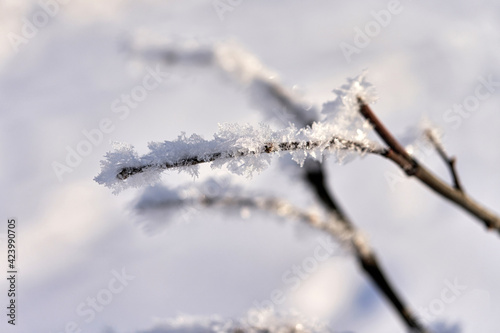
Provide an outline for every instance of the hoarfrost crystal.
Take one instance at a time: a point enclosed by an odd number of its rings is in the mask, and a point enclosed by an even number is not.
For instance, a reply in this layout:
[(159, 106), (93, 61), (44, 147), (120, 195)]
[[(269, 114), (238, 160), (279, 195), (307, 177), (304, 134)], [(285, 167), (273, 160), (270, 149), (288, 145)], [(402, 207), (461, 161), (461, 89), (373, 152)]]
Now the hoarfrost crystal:
[(376, 99), (372, 87), (365, 79), (365, 73), (355, 78), (349, 79), (347, 84), (336, 90), (337, 97), (334, 101), (326, 103), (323, 108), (324, 120), (299, 129), (292, 124), (283, 129), (275, 131), (263, 123), (257, 129), (250, 125), (220, 124), (219, 129), (212, 140), (207, 140), (196, 134), (188, 136), (184, 132), (174, 141), (152, 142), (148, 144), (150, 152), (143, 156), (138, 156), (131, 145), (121, 144), (115, 145), (113, 152), (107, 153), (106, 160), (101, 162), (102, 172), (94, 179), (99, 183), (111, 188), (117, 193), (127, 187), (135, 187), (154, 184), (159, 181), (161, 171), (171, 168), (189, 172), (194, 176), (198, 175), (197, 164), (210, 162), (215, 169), (226, 165), (229, 171), (239, 175), (251, 176), (266, 169), (271, 163), (271, 153), (290, 152), (293, 160), (302, 166), (308, 156), (321, 161), (326, 153), (334, 151), (339, 163), (344, 160), (347, 152), (365, 153), (378, 147), (367, 138), (369, 124), (363, 120), (358, 111), (360, 98), (366, 103), (372, 102)]

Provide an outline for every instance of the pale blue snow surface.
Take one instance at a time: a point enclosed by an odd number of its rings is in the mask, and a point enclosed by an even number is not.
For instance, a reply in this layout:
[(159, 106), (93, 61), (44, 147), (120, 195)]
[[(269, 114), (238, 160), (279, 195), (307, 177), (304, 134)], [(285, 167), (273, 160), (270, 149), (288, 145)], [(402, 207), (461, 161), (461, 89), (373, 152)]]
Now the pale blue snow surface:
[[(243, 219), (218, 215), (200, 210), (180, 223), (170, 223), (166, 232), (152, 236), (136, 226), (132, 208), (138, 190), (125, 191), (118, 197), (93, 180), (113, 142), (126, 142), (135, 145), (121, 147), (121, 164), (135, 163), (149, 153), (148, 142), (175, 142), (181, 132), (194, 133), (211, 142), (218, 123), (247, 124), (256, 129), (263, 120), (274, 131), (293, 123), (298, 129), (319, 118), (322, 103), (333, 100), (332, 90), (368, 69), (368, 80), (376, 86), (379, 99), (372, 109), (396, 136), (400, 139), (426, 115), (444, 133), (442, 141), (449, 154), (455, 156), (465, 192), (499, 213), (500, 183), (498, 146), (500, 58), (500, 4), (496, 1), (399, 1), (401, 9), (376, 35), (376, 18), (389, 9), (389, 1), (243, 1), (220, 17), (209, 0), (0, 1), (0, 208), (3, 218), (18, 218), (19, 310), (15, 328), (1, 320), (0, 332), (63, 332), (67, 331), (100, 332), (108, 328), (125, 333), (145, 331), (163, 320), (185, 314), (205, 318), (217, 313), (222, 318), (241, 318), (252, 308), (270, 300), (272, 294), (283, 291), (283, 300), (277, 310), (296, 310), (308, 318), (317, 317), (341, 332), (378, 333), (405, 331), (399, 318), (350, 259), (333, 256), (305, 274), (302, 266), (313, 258), (321, 234), (259, 216)], [(498, 282), (500, 242), (496, 234), (486, 232), (476, 220), (411, 180), (384, 159), (368, 156), (344, 167), (328, 161), (324, 164), (329, 185), (353, 222), (365, 232), (394, 285), (426, 324), (445, 322), (444, 331), (499, 333), (500, 289)], [(199, 180), (178, 172), (163, 172), (162, 181), (174, 187), (211, 177), (230, 176), (233, 183), (251, 191), (268, 192), (309, 208), (316, 200), (300, 177), (271, 157), (273, 163), (250, 180), (230, 174), (226, 170), (199, 166)], [(415, 155), (448, 182), (450, 173), (434, 151), (423, 145)], [(144, 97), (140, 90), (151, 70), (159, 67), (170, 74)], [(121, 288), (112, 273), (123, 269), (134, 278)], [(464, 286), (451, 302), (447, 281), (456, 281)], [(375, 28), (363, 46), (356, 46), (357, 32)], [(6, 258), (6, 228), (0, 228), (0, 257)], [(347, 59), (339, 46), (343, 41), (359, 49)], [(191, 54), (181, 63), (176, 63), (175, 49)], [(43, 27), (29, 31), (28, 22), (35, 16)], [(95, 132), (106, 118), (112, 126), (105, 132)], [(55, 162), (67, 166), (59, 177), (53, 166)], [(18, 45), (11, 44), (13, 34), (19, 35), (26, 34)], [(51, 4), (52, 15), (44, 14), (43, 4)], [(99, 299), (99, 312), (91, 307), (92, 299)], [(1, 279), (0, 291), (7, 291), (6, 279)], [(125, 102), (133, 93), (137, 98), (132, 105)], [(289, 274), (298, 266), (303, 277)], [(295, 116), (288, 116), (287, 109), (296, 110)], [(364, 125), (355, 124), (352, 135)], [(146, 181), (157, 182), (157, 173)], [(276, 96), (292, 96), (279, 102)], [(161, 58), (168, 47), (170, 56)]]

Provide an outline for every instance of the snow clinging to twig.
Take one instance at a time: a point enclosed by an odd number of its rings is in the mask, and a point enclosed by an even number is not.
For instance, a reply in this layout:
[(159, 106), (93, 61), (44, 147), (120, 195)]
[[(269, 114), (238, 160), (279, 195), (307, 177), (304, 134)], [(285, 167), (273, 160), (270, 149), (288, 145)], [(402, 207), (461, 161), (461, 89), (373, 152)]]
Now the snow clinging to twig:
[(375, 144), (364, 138), (360, 140), (347, 140), (337, 134), (343, 131), (334, 124), (322, 123), (315, 123), (310, 127), (297, 129), (293, 126), (277, 131), (271, 130), (269, 126), (262, 124), (257, 129), (249, 125), (222, 124), (212, 140), (206, 140), (195, 134), (187, 137), (184, 133), (178, 137), (176, 141), (152, 142), (148, 145), (150, 152), (140, 158), (131, 145), (118, 145), (113, 152), (107, 153), (106, 158), (101, 164), (103, 171), (95, 178), (97, 182), (113, 189), (116, 193), (129, 186), (135, 187), (154, 184), (159, 180), (159, 173), (165, 169), (174, 168), (187, 171), (196, 176), (198, 173), (197, 164), (211, 162), (212, 167), (218, 168), (226, 164), (228, 170), (236, 174), (251, 177), (254, 172), (260, 172), (269, 166), (271, 159), (270, 153), (277, 153), (290, 152), (294, 161), (302, 165), (308, 156), (320, 160), (326, 152), (331, 151), (350, 150), (363, 154), (378, 149)]

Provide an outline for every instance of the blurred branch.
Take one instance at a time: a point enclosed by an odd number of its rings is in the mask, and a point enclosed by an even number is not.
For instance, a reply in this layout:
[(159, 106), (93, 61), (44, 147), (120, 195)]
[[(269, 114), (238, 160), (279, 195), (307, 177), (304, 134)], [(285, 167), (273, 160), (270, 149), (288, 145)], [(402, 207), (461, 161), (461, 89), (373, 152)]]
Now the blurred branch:
[[(409, 328), (418, 332), (427, 332), (405, 304), (387, 279), (374, 253), (365, 239), (361, 236), (335, 199), (325, 182), (325, 173), (322, 163), (309, 159), (305, 161), (304, 178), (314, 191), (322, 204), (332, 217), (343, 229), (348, 230), (357, 237), (351, 237), (351, 243), (355, 250), (356, 257), (361, 267), (391, 303)], [(218, 46), (210, 55), (204, 55), (198, 63), (215, 65), (241, 84), (249, 82), (264, 91), (268, 100), (272, 101), (294, 117), (290, 120), (300, 128), (312, 125), (316, 118), (315, 109), (307, 113), (302, 103), (289, 94), (277, 80), (270, 79), (270, 71), (259, 63), (252, 54), (246, 53), (242, 49)], [(383, 155), (389, 154), (386, 150), (367, 146), (359, 143), (338, 138), (333, 138), (328, 144), (340, 144), (345, 147), (340, 149), (350, 149), (354, 148), (365, 152)], [(282, 150), (288, 150), (303, 149), (318, 144), (313, 142), (307, 143), (292, 142), (292, 143), (267, 144), (256, 153), (269, 153)], [(222, 153), (216, 153), (211, 156), (202, 160), (196, 157), (189, 157), (175, 163), (161, 165), (160, 168), (167, 168), (191, 165), (212, 161), (221, 157)], [(124, 180), (134, 174), (140, 172), (154, 165), (145, 165), (140, 167), (124, 168), (119, 172), (117, 177)], [(165, 59), (171, 62), (181, 59), (199, 59), (190, 52), (189, 57), (183, 57), (182, 52), (171, 55)], [(224, 155), (228, 157), (242, 157), (246, 153), (240, 153), (233, 156)], [(397, 147), (400, 153), (404, 152), (403, 148)], [(269, 110), (269, 105), (262, 108)], [(396, 139), (392, 142), (397, 144)]]
[(207, 195), (203, 194), (198, 196), (186, 198), (166, 198), (162, 200), (157, 198), (153, 201), (141, 200), (135, 207), (136, 211), (141, 212), (145, 212), (157, 209), (178, 209), (184, 206), (189, 206), (200, 205), (206, 207), (218, 207), (249, 208), (267, 212), (274, 214), (278, 216), (300, 221), (312, 227), (326, 232), (341, 242), (346, 245), (346, 241), (354, 237), (354, 232), (351, 228), (346, 228), (343, 223), (331, 215), (326, 220), (318, 214), (298, 208), (286, 200), (269, 197), (253, 196), (249, 197), (230, 195), (231, 196), (217, 195)]
[(381, 122), (367, 104), (360, 98), (358, 98), (360, 113), (373, 125), (376, 132), (389, 147), (384, 154), (381, 155), (391, 160), (404, 170), (408, 176), (414, 176), (427, 186), (434, 191), (462, 208), (483, 222), (488, 229), (495, 229), (500, 233), (500, 217), (489, 210), (463, 192), (460, 187), (454, 187), (447, 184), (418, 162), (406, 152), (385, 126)]
[[(325, 171), (322, 163), (309, 159), (304, 166), (305, 177), (304, 178), (314, 191), (317, 197), (332, 217), (346, 229), (351, 231), (356, 237), (350, 238), (351, 245), (355, 250), (355, 255), (359, 265), (377, 287), (382, 294), (384, 294), (394, 307), (402, 319), (410, 329), (420, 332), (427, 332), (424, 327), (420, 324), (410, 309), (403, 301), (387, 278), (374, 252), (369, 245), (367, 240), (360, 233), (345, 213), (327, 186), (325, 180)], [(300, 127), (311, 126), (314, 119), (306, 120), (311, 118), (311, 114), (304, 109), (299, 101), (295, 100), (292, 95), (287, 93), (284, 88), (280, 86), (278, 82), (269, 82), (269, 80), (264, 80), (263, 85), (267, 88), (268, 96), (276, 101), (283, 106), (286, 111), (294, 116), (293, 119), (295, 124)], [(385, 154), (385, 150), (375, 149), (367, 152), (377, 154)]]
[(408, 306), (404, 303), (402, 299), (386, 276), (374, 252), (369, 245), (366, 239), (361, 235), (348, 217), (339, 207), (330, 194), (325, 185), (325, 180), (322, 172), (308, 174), (308, 179), (317, 191), (316, 192), (318, 197), (324, 204), (330, 212), (339, 222), (343, 224), (346, 229), (351, 230), (356, 237), (351, 238), (351, 244), (355, 250), (355, 254), (358, 262), (361, 267), (372, 280), (379, 289), (388, 299), (407, 326), (415, 332), (428, 332), (419, 322)]
[(440, 156), (447, 165), (453, 178), (454, 186), (459, 191), (463, 192), (463, 188), (460, 182), (456, 168), (456, 157), (449, 157), (443, 147), (439, 140), (437, 139), (432, 130), (425, 130), (425, 134), (428, 139), (434, 147)]
[[(407, 326), (411, 329), (422, 333), (427, 332), (424, 327), (420, 324), (408, 306), (403, 301), (387, 278), (367, 240), (360, 233), (345, 213), (327, 186), (325, 179), (325, 173), (323, 164), (317, 161), (308, 159), (304, 166), (304, 178), (314, 191), (317, 197), (329, 213), (337, 221), (346, 229), (351, 231), (356, 237), (350, 238), (351, 245), (355, 250), (355, 255), (359, 264), (364, 272), (369, 276), (372, 281), (391, 303)], [(316, 119), (314, 112), (307, 112), (303, 105), (284, 89), (276, 80), (272, 81), (264, 79), (261, 84), (266, 89), (268, 97), (274, 100), (293, 116), (292, 120), (299, 127), (311, 126)], [(384, 155), (386, 150), (376, 149), (363, 151), (370, 153)]]
[[(312, 227), (326, 232), (341, 242), (341, 244), (353, 249), (353, 253), (361, 267), (368, 275), (384, 295), (388, 298), (409, 328), (413, 329), (417, 332), (427, 332), (420, 324), (410, 310), (402, 301), (386, 277), (375, 255), (364, 236), (359, 232), (345, 216), (337, 210), (329, 209), (328, 219), (323, 219), (317, 214), (299, 209), (285, 200), (273, 198), (255, 197), (221, 196), (202, 195), (192, 198), (183, 199), (175, 197), (160, 200), (156, 197), (154, 201), (142, 201), (136, 205), (136, 210), (143, 211), (158, 209), (177, 209), (183, 206), (199, 204), (206, 207), (228, 207), (251, 208), (269, 212), (279, 216), (302, 221)], [(314, 182), (321, 181), (317, 177)]]

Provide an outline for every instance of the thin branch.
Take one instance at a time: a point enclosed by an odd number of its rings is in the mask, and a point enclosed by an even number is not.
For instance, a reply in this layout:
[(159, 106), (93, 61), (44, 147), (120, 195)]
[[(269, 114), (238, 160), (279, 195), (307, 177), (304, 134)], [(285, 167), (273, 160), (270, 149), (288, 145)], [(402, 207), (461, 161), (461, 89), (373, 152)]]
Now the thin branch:
[(306, 172), (305, 177), (308, 183), (313, 189), (316, 195), (319, 200), (328, 211), (332, 214), (336, 216), (347, 225), (351, 228), (353, 227), (352, 223), (348, 220), (346, 214), (334, 198), (333, 194), (328, 189), (326, 185), (325, 178), (325, 173), (323, 169), (323, 164), (316, 161), (309, 161), (309, 164), (315, 163), (314, 167), (313, 165), (308, 167), (306, 160)]
[[(360, 237), (355, 237), (351, 239), (352, 245), (355, 248), (357, 260), (361, 267), (373, 282), (392, 304), (400, 316), (410, 329), (414, 329), (420, 332), (426, 332), (425, 328), (419, 323), (408, 307), (402, 300), (386, 277), (386, 275), (380, 265), (373, 250), (369, 247), (368, 242)], [(318, 198), (333, 217), (341, 223), (347, 229), (358, 235), (356, 228), (337, 202), (325, 182), (325, 174), (323, 164), (317, 161), (310, 160), (306, 162), (304, 170), (305, 174), (305, 178), (316, 194)], [(276, 81), (262, 80), (262, 85), (267, 88), (268, 95), (285, 108), (289, 114), (290, 113), (294, 116), (293, 121), (297, 126), (302, 127), (311, 126), (314, 119), (309, 121), (306, 119), (311, 119), (311, 113), (308, 114), (299, 102), (293, 99), (292, 95), (286, 93), (285, 89)], [(368, 152), (385, 155), (385, 150), (376, 149)]]
[[(419, 332), (426, 332), (426, 331), (402, 300), (389, 281), (386, 277), (374, 253), (369, 246), (366, 241), (359, 237), (354, 237), (351, 242), (355, 250), (357, 259), (361, 267), (368, 275), (379, 289), (389, 300), (403, 320), (411, 329), (415, 329)], [(165, 169), (199, 164), (214, 161), (221, 158), (231, 158), (245, 156), (252, 154), (265, 153), (271, 153), (281, 151), (289, 151), (303, 149), (312, 149), (324, 144), (321, 142), (315, 142), (307, 141), (305, 142), (295, 142), (267, 143), (257, 152), (244, 151), (236, 153), (227, 153), (218, 152), (203, 156), (203, 158), (198, 156), (187, 157), (177, 161), (158, 165), (147, 164), (139, 167), (128, 167), (124, 168), (118, 173), (117, 177), (123, 180), (137, 173), (143, 172), (149, 168), (156, 168)], [(340, 219), (345, 228), (354, 233), (356, 229), (344, 213), (339, 208), (328, 193), (324, 181), (322, 174), (315, 180), (317, 192), (321, 199), (326, 205), (331, 214)], [(339, 149), (356, 149), (359, 151), (371, 153), (385, 156), (388, 151), (362, 143), (343, 139), (334, 136), (327, 144)]]
[[(357, 260), (361, 268), (371, 279), (374, 284), (378, 287), (379, 291), (387, 297), (407, 326), (420, 332), (426, 332), (425, 328), (419, 323), (408, 307), (402, 300), (386, 277), (386, 275), (378, 262), (375, 254), (368, 244), (368, 242), (361, 237), (355, 237), (351, 238), (352, 247), (354, 247)], [(305, 162), (305, 179), (315, 192), (318, 198), (336, 221), (339, 221), (347, 230), (351, 230), (355, 235), (360, 235), (355, 226), (348, 217), (336, 200), (331, 192), (328, 188), (325, 181), (325, 173), (323, 164), (317, 161), (310, 160)], [(285, 107), (286, 110), (294, 116), (293, 122), (300, 127), (312, 126), (312, 120), (308, 121), (306, 119), (311, 118), (311, 114), (307, 114), (301, 104), (294, 100), (290, 94), (285, 93), (285, 90), (275, 81), (264, 80), (263, 85), (268, 88), (269, 96)], [(369, 153), (381, 154), (385, 154), (384, 150), (372, 151)]]
[(256, 209), (274, 214), (278, 216), (300, 221), (312, 227), (326, 232), (347, 246), (351, 242), (345, 242), (355, 236), (354, 231), (350, 228), (346, 228), (344, 222), (328, 214), (329, 219), (324, 219), (318, 214), (298, 208), (288, 201), (271, 197), (229, 196), (224, 195), (220, 196), (206, 195), (201, 194), (190, 198), (167, 198), (163, 200), (157, 198), (153, 201), (140, 201), (134, 208), (139, 212), (146, 212), (150, 210), (161, 209), (177, 209), (184, 206), (192, 206), (198, 204), (207, 207), (225, 207), (248, 208)]
[(361, 267), (393, 305), (403, 320), (410, 328), (422, 333), (427, 332), (408, 308), (402, 301), (400, 296), (396, 292), (386, 277), (375, 255), (369, 245), (367, 241), (345, 216), (337, 213), (335, 215), (329, 214), (330, 219), (324, 220), (318, 215), (298, 208), (284, 200), (273, 198), (254, 197), (216, 196), (209, 196), (203, 195), (198, 197), (189, 199), (183, 199), (175, 198), (163, 200), (156, 200), (153, 202), (142, 203), (136, 206), (136, 210), (143, 211), (153, 209), (178, 208), (184, 205), (192, 205), (196, 203), (209, 207), (217, 206), (232, 207), (246, 207), (270, 212), (279, 216), (299, 220), (315, 228), (326, 232), (335, 238), (339, 240), (344, 247), (354, 249), (353, 253)]
[(358, 96), (359, 109), (360, 113), (368, 120), (385, 143), (397, 154), (405, 159), (410, 164), (405, 165), (405, 172), (410, 175), (414, 172), (417, 166), (417, 162), (412, 158), (404, 148), (397, 140), (388, 130), (384, 125), (375, 115), (369, 106)]
[(367, 240), (363, 238), (349, 218), (339, 207), (330, 194), (326, 187), (323, 173), (308, 173), (308, 179), (313, 185), (316, 190), (316, 194), (320, 200), (335, 217), (349, 230), (358, 237), (351, 238), (351, 244), (355, 250), (356, 259), (364, 272), (370, 277), (372, 281), (387, 298), (405, 323), (410, 328), (423, 333), (427, 331), (419, 322), (408, 306), (403, 301), (403, 300), (389, 281), (374, 252), (369, 245)]
[[(426, 332), (425, 328), (420, 324), (408, 306), (404, 304), (403, 300), (389, 281), (376, 257), (375, 253), (368, 244), (367, 240), (359, 236), (351, 238), (351, 245), (355, 250), (356, 259), (361, 268), (369, 277), (382, 294), (388, 299), (402, 319), (410, 329), (414, 329), (418, 332)], [(361, 235), (357, 230), (355, 226), (340, 206), (327, 186), (325, 180), (325, 174), (323, 164), (312, 160), (306, 162), (304, 170), (305, 174), (305, 178), (316, 194), (320, 201), (333, 217), (337, 221), (354, 234)], [(282, 89), (278, 89), (275, 84), (269, 86), (270, 96), (274, 98), (281, 104), (286, 106), (287, 111), (296, 116), (295, 123), (300, 126), (307, 126), (312, 124), (304, 122), (306, 116), (303, 108), (297, 107), (298, 103), (290, 99), (290, 95), (284, 94)], [(378, 152), (372, 151), (370, 153), (385, 154), (385, 151), (380, 150)]]
[[(117, 178), (121, 180), (125, 180), (131, 176), (145, 171), (151, 168), (167, 169), (190, 166), (214, 161), (225, 158), (234, 158), (267, 153), (273, 153), (283, 151), (312, 150), (325, 144), (324, 142), (316, 141), (306, 141), (300, 142), (297, 141), (293, 142), (279, 142), (275, 143), (271, 142), (266, 143), (256, 151), (243, 150), (236, 152), (215, 152), (207, 154), (203, 156), (188, 156), (173, 162), (167, 162), (160, 164), (145, 164), (140, 166), (130, 167), (124, 167), (118, 171)], [(364, 153), (366, 152), (380, 154), (384, 154), (384, 151), (374, 146), (360, 142), (348, 140), (335, 136), (326, 142), (326, 147), (330, 149), (351, 150), (355, 150)]]
[[(238, 77), (241, 83), (243, 77), (248, 76), (267, 90), (268, 95), (295, 117), (291, 120), (300, 127), (305, 127), (314, 121), (315, 115), (307, 114), (300, 103), (287, 93), (278, 82), (268, 80), (269, 75), (261, 75), (268, 70), (264, 68), (260, 73), (254, 73), (240, 69), (242, 64), (249, 63), (237, 58), (245, 55), (240, 52), (232, 53), (238, 55), (235, 60), (241, 66), (235, 66), (247, 75), (233, 75), (238, 73), (230, 66), (224, 66), (226, 60), (223, 52), (215, 52), (217, 61), (213, 61), (224, 71), (230, 72), (234, 78)], [(353, 243), (360, 266), (368, 275), (379, 289), (391, 302), (403, 320), (410, 329), (415, 329), (419, 332), (427, 332), (411, 313), (391, 286), (376, 259), (374, 254), (365, 241), (360, 241), (359, 236)], [(355, 227), (340, 207), (327, 187), (324, 180), (324, 169), (321, 163), (308, 159), (304, 168), (305, 178), (314, 190), (326, 209), (348, 229), (354, 231)], [(215, 160), (221, 157), (216, 154), (202, 160), (190, 157), (176, 165), (169, 166), (166, 164), (160, 167), (165, 168), (197, 164)], [(125, 179), (136, 173), (144, 171), (147, 167), (159, 167), (150, 165), (136, 168), (123, 168), (118, 175), (118, 179)], [(372, 153), (386, 155), (386, 150), (373, 149), (363, 151)], [(264, 149), (259, 153), (271, 153), (269, 149)], [(245, 156), (238, 155), (232, 157)]]
[(453, 178), (454, 186), (459, 191), (463, 192), (463, 188), (459, 179), (457, 170), (456, 169), (456, 158), (448, 156), (442, 145), (431, 130), (427, 129), (425, 132), (426, 137), (428, 138), (431, 143), (435, 148), (439, 155), (447, 165)]
[(368, 105), (364, 103), (362, 99), (357, 99), (360, 103), (360, 111), (363, 116), (373, 124), (375, 130), (386, 144), (390, 147), (384, 154), (379, 154), (391, 160), (399, 166), (410, 176), (414, 176), (434, 191), (462, 208), (483, 222), (488, 229), (495, 229), (500, 233), (500, 217), (489, 210), (463, 192), (459, 189), (447, 184), (422, 165), (409, 155), (376, 116)]
[[(259, 105), (271, 116), (283, 117), (285, 119), (280, 119), (285, 126), (288, 122), (293, 122), (298, 128), (309, 126), (316, 120), (317, 116), (316, 108), (312, 106), (308, 106), (301, 100), (297, 98), (282, 85), (278, 79), (271, 80), (267, 78), (255, 78), (251, 87), (255, 90), (254, 94), (258, 92), (257, 96), (251, 96), (254, 103)], [(278, 112), (284, 112), (281, 114)]]

